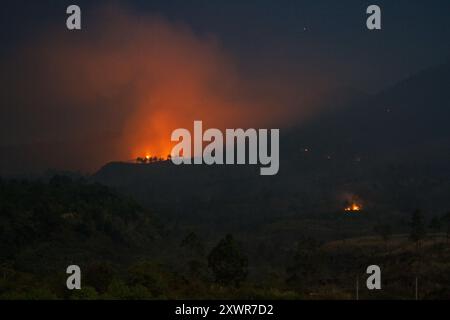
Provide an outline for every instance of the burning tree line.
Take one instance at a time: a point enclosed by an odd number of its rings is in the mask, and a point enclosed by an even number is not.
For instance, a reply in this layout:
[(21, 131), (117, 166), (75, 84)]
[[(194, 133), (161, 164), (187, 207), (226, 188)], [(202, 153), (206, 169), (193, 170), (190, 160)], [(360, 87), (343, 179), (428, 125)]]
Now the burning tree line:
[(146, 164), (148, 163), (163, 162), (161, 161), (171, 160), (171, 155), (168, 155), (165, 159), (162, 157), (150, 156), (142, 157), (138, 157), (135, 159), (136, 163)]

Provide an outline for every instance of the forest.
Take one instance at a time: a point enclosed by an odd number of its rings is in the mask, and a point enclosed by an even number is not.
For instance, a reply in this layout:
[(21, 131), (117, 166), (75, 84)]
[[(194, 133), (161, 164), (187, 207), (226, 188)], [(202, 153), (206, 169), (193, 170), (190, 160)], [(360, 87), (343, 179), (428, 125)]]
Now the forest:
[[(334, 240), (298, 233), (295, 240), (279, 231), (292, 226), (292, 221), (282, 221), (265, 227), (263, 234), (257, 231), (244, 233), (240, 231), (211, 235), (194, 226), (166, 224), (159, 218), (165, 213), (148, 210), (129, 197), (122, 195), (114, 189), (85, 179), (57, 175), (45, 180), (0, 180), (0, 299), (355, 299), (355, 282), (360, 281), (359, 297), (363, 299), (414, 299), (415, 282), (418, 278), (420, 299), (445, 299), (449, 297), (450, 269), (450, 213), (428, 218), (419, 210), (411, 211), (406, 224), (375, 223), (365, 236), (340, 236)], [(382, 271), (382, 291), (365, 290), (366, 267), (372, 264), (379, 265)], [(82, 271), (82, 289), (70, 291), (66, 287), (66, 267), (71, 264), (78, 264)], [(320, 218), (325, 226), (340, 223), (337, 216)], [(359, 225), (346, 225), (345, 228), (359, 228)]]

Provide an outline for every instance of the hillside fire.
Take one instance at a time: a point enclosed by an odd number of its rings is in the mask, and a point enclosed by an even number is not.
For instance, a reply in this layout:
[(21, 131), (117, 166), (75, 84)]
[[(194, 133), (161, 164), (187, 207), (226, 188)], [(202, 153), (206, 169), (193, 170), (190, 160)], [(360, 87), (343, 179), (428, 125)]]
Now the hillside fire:
[(146, 155), (145, 157), (137, 157), (135, 160), (136, 163), (143, 164), (148, 164), (157, 162), (161, 162), (172, 159), (171, 158), (171, 156), (169, 155), (165, 158), (161, 157), (153, 156)]
[(344, 211), (349, 211), (353, 212), (356, 211), (360, 211), (362, 210), (362, 206), (361, 203), (354, 198), (353, 197), (351, 201), (346, 201), (344, 207)]
[(362, 208), (359, 204), (353, 203), (352, 204), (348, 206), (345, 209), (344, 207), (344, 211), (361, 211), (362, 209)]

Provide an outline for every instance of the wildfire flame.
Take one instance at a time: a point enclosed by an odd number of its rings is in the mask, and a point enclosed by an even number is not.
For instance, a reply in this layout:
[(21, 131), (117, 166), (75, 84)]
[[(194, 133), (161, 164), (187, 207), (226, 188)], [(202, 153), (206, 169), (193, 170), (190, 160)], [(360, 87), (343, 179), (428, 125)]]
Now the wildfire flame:
[(362, 207), (358, 204), (354, 202), (352, 203), (343, 210), (348, 211), (358, 211), (362, 210)]

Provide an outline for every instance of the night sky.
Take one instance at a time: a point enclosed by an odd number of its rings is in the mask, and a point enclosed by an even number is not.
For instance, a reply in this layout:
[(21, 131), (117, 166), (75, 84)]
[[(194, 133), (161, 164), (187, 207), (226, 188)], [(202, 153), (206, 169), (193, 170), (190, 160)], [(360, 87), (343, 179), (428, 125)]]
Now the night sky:
[[(166, 139), (173, 128), (189, 125), (194, 118), (206, 119), (211, 126), (223, 127), (244, 126), (282, 126), (294, 120), (300, 122), (319, 111), (320, 97), (327, 92), (349, 88), (369, 93), (375, 93), (423, 69), (444, 62), (450, 55), (450, 1), (233, 1), (147, 1), (3, 1), (0, 19), (1, 62), (0, 125), (1, 173), (39, 170), (51, 168), (92, 171), (107, 161), (129, 159), (144, 153), (162, 154), (167, 151)], [(82, 31), (68, 31), (65, 27), (65, 8), (71, 4), (80, 5), (82, 12)], [(367, 31), (365, 10), (369, 4), (378, 4), (382, 10), (382, 31)]]

